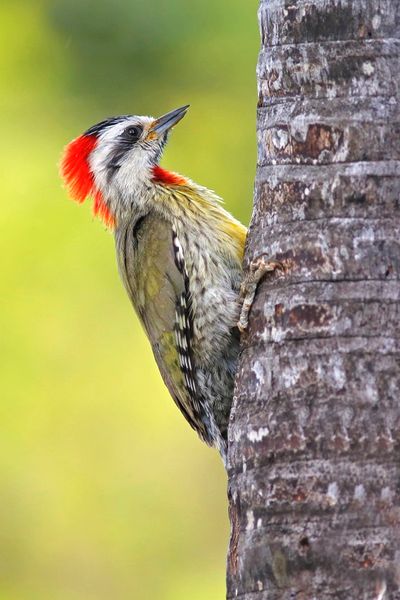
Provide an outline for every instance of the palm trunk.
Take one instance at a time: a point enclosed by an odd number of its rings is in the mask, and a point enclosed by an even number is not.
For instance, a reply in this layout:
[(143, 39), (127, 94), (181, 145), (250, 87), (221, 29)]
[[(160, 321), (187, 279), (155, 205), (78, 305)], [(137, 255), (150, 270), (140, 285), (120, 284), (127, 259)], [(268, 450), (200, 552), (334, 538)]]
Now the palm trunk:
[(258, 159), (253, 217), (248, 239), (246, 263), (263, 253), (286, 264), (288, 272), (267, 278), (259, 287), (244, 340), (229, 433), (229, 484), (232, 533), (228, 563), (228, 597), (250, 600), (400, 599), (400, 249), (399, 0), (262, 0), (259, 12), (262, 46), (259, 58)]

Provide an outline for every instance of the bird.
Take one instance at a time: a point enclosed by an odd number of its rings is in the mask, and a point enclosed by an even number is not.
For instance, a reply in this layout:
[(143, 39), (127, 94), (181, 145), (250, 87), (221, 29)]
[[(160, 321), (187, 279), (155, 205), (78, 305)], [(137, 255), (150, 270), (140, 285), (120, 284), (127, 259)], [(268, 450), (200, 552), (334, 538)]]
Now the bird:
[(190, 425), (204, 442), (218, 450), (225, 464), (227, 459), (227, 431), (234, 390), (234, 381), (240, 349), (239, 320), (243, 330), (246, 317), (241, 316), (243, 270), (242, 266), (247, 228), (223, 208), (221, 199), (214, 192), (184, 176), (159, 166), (162, 154), (172, 129), (187, 113), (189, 104), (158, 117), (126, 115), (107, 118), (89, 128), (65, 147), (60, 166), (60, 172), (69, 195), (79, 204), (92, 197), (94, 212), (114, 234), (118, 270), (128, 296), (147, 335), (161, 375), (174, 401)]

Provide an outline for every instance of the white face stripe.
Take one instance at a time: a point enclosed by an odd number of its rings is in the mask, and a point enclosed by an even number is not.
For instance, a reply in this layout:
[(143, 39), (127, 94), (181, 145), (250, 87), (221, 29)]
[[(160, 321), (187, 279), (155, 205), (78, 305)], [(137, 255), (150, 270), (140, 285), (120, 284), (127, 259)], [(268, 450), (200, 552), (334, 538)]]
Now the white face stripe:
[(152, 117), (128, 117), (122, 121), (110, 126), (105, 126), (98, 136), (98, 141), (96, 147), (90, 156), (90, 160), (89, 160), (92, 171), (96, 174), (97, 172), (106, 168), (110, 160), (110, 155), (115, 147), (119, 137), (127, 127), (131, 125), (136, 126), (142, 126), (145, 132), (147, 131), (154, 120)]
[(139, 125), (143, 127), (144, 131), (147, 131), (154, 120), (154, 117), (144, 116), (131, 116), (133, 117), (128, 117), (122, 121), (115, 124), (109, 127), (106, 126), (100, 133), (98, 137), (99, 141), (99, 145), (103, 143), (114, 142), (120, 134), (129, 126), (135, 125)]
[(144, 116), (132, 116), (105, 128), (99, 133), (97, 145), (89, 157), (89, 164), (94, 177), (96, 187), (100, 190), (112, 213), (116, 215), (122, 214), (131, 207), (134, 201), (140, 211), (143, 195), (141, 191), (149, 182), (152, 177), (152, 166), (160, 151), (159, 141), (155, 140), (144, 148), (140, 143), (133, 144), (131, 149), (127, 150), (114, 173), (109, 170), (122, 133), (129, 126), (141, 126), (144, 131), (141, 140), (145, 137), (151, 125), (154, 121), (154, 117)]

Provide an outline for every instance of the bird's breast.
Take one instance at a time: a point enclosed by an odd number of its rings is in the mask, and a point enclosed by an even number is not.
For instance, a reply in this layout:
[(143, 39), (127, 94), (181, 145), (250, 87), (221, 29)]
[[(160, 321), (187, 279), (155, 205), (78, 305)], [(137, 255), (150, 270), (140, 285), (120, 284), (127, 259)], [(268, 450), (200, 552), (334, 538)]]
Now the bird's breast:
[(205, 233), (200, 238), (194, 239), (184, 233), (182, 243), (189, 280), (189, 286), (191, 298), (193, 331), (193, 348), (195, 353), (204, 364), (213, 362), (217, 356), (229, 342), (232, 330), (236, 325), (239, 315), (238, 295), (241, 276), (241, 262), (229, 259), (223, 249), (219, 249), (218, 244)]

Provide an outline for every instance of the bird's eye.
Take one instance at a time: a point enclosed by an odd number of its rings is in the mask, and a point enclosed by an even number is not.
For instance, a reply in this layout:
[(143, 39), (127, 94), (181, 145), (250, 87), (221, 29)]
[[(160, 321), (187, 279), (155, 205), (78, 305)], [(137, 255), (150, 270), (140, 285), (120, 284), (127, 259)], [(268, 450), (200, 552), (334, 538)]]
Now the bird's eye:
[(124, 131), (124, 135), (131, 141), (133, 142), (138, 140), (139, 139), (141, 135), (143, 130), (140, 126), (130, 126)]

